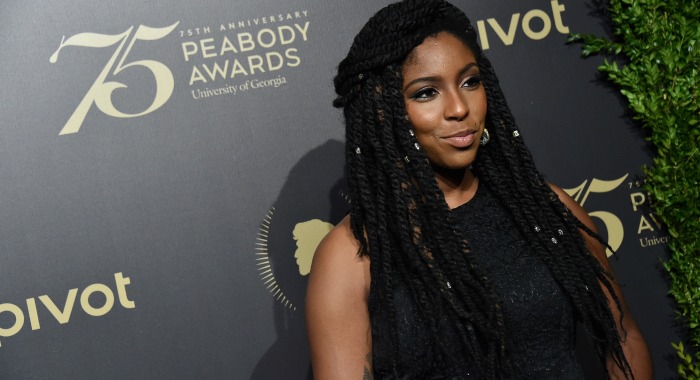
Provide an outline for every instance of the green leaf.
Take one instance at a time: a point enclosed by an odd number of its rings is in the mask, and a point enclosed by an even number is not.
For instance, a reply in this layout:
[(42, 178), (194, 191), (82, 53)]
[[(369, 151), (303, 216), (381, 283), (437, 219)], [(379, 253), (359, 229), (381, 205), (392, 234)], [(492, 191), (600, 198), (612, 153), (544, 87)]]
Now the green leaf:
[(700, 10), (695, 1), (679, 0), (611, 0), (607, 3), (611, 30), (615, 33), (615, 42), (594, 35), (572, 34), (567, 41), (581, 44), (582, 55), (605, 55), (605, 61), (597, 68), (610, 83), (614, 85), (628, 101), (632, 117), (651, 132), (648, 139), (655, 147), (657, 152), (650, 166), (642, 168), (647, 177), (645, 189), (653, 200), (651, 204), (655, 215), (664, 223), (672, 239), (667, 246), (671, 253), (669, 260), (663, 263), (671, 282), (669, 293), (677, 303), (677, 315), (690, 329), (690, 352), (682, 342), (672, 343), (680, 360), (677, 370), (680, 378), (700, 380), (700, 274), (700, 210), (700, 46)]

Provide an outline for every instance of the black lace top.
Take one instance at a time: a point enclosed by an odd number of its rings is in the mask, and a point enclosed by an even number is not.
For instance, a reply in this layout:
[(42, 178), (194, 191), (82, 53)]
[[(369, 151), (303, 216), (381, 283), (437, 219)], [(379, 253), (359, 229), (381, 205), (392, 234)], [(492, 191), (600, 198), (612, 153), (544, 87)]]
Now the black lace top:
[[(575, 335), (575, 323), (572, 306), (541, 260), (533, 254), (509, 215), (499, 202), (485, 186), (480, 185), (473, 199), (451, 211), (460, 222), (458, 227), (466, 236), (479, 267), (489, 278), (502, 305), (506, 327), (507, 350), (514, 369), (500, 375), (507, 379), (584, 379), (574, 353)], [(410, 295), (403, 284), (395, 288), (394, 298), (399, 339), (400, 362), (397, 367), (401, 373), (395, 373), (389, 358), (393, 348), (386, 307), (372, 312), (373, 332), (373, 364), (376, 379), (479, 379), (478, 373), (467, 363), (456, 359), (452, 365), (436, 367), (435, 351), (425, 327), (417, 322), (417, 315)], [(443, 335), (437, 338), (455, 348), (450, 355), (457, 358), (464, 357), (462, 345), (446, 321)]]

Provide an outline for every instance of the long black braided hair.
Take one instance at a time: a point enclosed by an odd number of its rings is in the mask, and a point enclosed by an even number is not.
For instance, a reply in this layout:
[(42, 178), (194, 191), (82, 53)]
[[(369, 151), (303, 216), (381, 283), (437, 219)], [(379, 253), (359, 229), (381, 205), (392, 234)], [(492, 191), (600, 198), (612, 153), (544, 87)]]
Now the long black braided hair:
[[(487, 125), (492, 140), (480, 149), (472, 168), (480, 182), (490, 188), (507, 210), (532, 249), (545, 264), (572, 303), (576, 317), (584, 326), (601, 360), (610, 356), (626, 375), (631, 376), (631, 368), (623, 353), (616, 324), (603, 288), (611, 294), (617, 308), (622, 310), (610, 276), (587, 248), (579, 229), (601, 240), (565, 207), (536, 168), (531, 154), (523, 142), (490, 63), (476, 42), (476, 34), (467, 17), (456, 7), (443, 0), (405, 0), (388, 6), (374, 15), (357, 35), (347, 56), (340, 64), (334, 82), (337, 95), (334, 106), (343, 108), (346, 126), (346, 177), (350, 190), (352, 231), (360, 246), (360, 254), (370, 257), (371, 287), (369, 303), (370, 316), (382, 308), (395, 323), (397, 316), (393, 300), (396, 275), (407, 284), (410, 294), (428, 331), (436, 337), (442, 318), (455, 319), (459, 338), (467, 349), (466, 355), (485, 379), (499, 378), (508, 365), (502, 312), (487, 280), (471, 258), (469, 244), (455, 229), (444, 195), (438, 187), (434, 170), (422, 150), (415, 149), (402, 92), (402, 64), (411, 51), (428, 37), (445, 30), (463, 41), (475, 55), (487, 97)], [(392, 328), (394, 372), (398, 373), (398, 332)], [(437, 337), (433, 343), (443, 354), (449, 352)]]

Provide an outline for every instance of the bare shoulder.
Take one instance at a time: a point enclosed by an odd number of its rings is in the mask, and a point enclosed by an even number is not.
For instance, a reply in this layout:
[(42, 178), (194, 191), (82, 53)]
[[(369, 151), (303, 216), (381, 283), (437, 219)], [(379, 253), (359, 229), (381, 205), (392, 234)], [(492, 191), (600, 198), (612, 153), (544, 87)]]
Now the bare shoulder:
[(369, 287), (369, 259), (358, 255), (359, 244), (353, 236), (348, 216), (329, 232), (319, 245), (314, 256), (308, 284), (306, 302), (306, 318), (315, 379), (358, 379), (371, 368), (371, 332), (367, 302)]
[(315, 285), (315, 282), (330, 280), (337, 286), (346, 287), (350, 286), (353, 287), (363, 285), (368, 278), (365, 278), (365, 270), (367, 275), (369, 274), (369, 259), (365, 257), (360, 257), (358, 253), (359, 249), (359, 244), (353, 235), (350, 223), (350, 217), (346, 216), (343, 220), (328, 233), (318, 246), (313, 259), (310, 278), (310, 286)]

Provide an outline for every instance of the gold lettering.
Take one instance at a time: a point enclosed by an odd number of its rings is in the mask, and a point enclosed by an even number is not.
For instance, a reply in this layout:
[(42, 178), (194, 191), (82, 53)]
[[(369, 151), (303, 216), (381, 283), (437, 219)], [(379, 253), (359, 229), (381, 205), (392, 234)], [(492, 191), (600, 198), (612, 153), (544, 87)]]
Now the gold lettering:
[(44, 304), (47, 309), (61, 325), (69, 322), (75, 300), (77, 296), (78, 289), (74, 288), (69, 290), (64, 307), (63, 311), (59, 310), (53, 301), (49, 296), (45, 295), (38, 297), (40, 301)]
[(645, 203), (646, 199), (644, 193), (638, 192), (634, 193), (631, 193), (630, 196), (633, 208), (633, 211), (638, 211), (638, 207), (636, 206), (639, 206)]
[(255, 74), (257, 68), (261, 73), (265, 73), (265, 69), (263, 67), (263, 60), (261, 56), (258, 55), (248, 56), (248, 61), (250, 70), (250, 74)]
[(241, 52), (245, 52), (253, 50), (255, 48), (255, 44), (253, 40), (253, 38), (251, 34), (246, 32), (247, 33), (240, 33), (237, 35), (239, 43), (240, 50)]
[(638, 230), (638, 234), (642, 234), (640, 233), (645, 230), (654, 231), (654, 229), (653, 227), (645, 217), (643, 214), (640, 219), (639, 227)]
[[(522, 27), (524, 32), (527, 36), (533, 40), (540, 40), (545, 38), (549, 33), (551, 29), (551, 21), (548, 15), (544, 11), (537, 9), (533, 9), (525, 14), (522, 21)], [(531, 20), (536, 17), (540, 18), (544, 24), (542, 29), (538, 32), (534, 32), (531, 28), (530, 24)]]
[(17, 306), (9, 303), (0, 304), (0, 315), (4, 312), (8, 312), (14, 315), (15, 319), (14, 323), (11, 327), (7, 328), (0, 328), (0, 336), (5, 337), (10, 337), (16, 334), (20, 331), (24, 324), (24, 315), (21, 309)]
[(36, 302), (34, 298), (30, 298), (26, 300), (26, 301), (28, 313), (32, 330), (36, 330), (40, 329), (40, 324), (37, 311)]
[(490, 48), (488, 38), (487, 32), (484, 21), (483, 20), (479, 20), (478, 22), (477, 20), (477, 25), (479, 33), (480, 43), (481, 41), (481, 46), (483, 50), (487, 50)]
[(207, 53), (215, 49), (215, 47), (213, 43), (214, 42), (214, 38), (206, 38), (208, 39), (204, 39), (200, 40), (200, 44), (203, 58), (210, 58), (215, 57), (218, 55), (215, 53)]
[[(97, 283), (87, 286), (81, 293), (80, 301), (82, 308), (86, 314), (93, 316), (102, 316), (108, 313), (113, 307), (115, 299), (114, 294), (111, 289), (106, 285)], [(37, 297), (42, 302), (46, 308), (60, 324), (65, 324), (69, 322), (78, 292), (78, 288), (73, 288), (68, 291), (62, 311), (47, 294)], [(22, 310), (19, 306), (10, 303), (0, 304), (0, 314), (6, 312), (14, 315), (14, 322), (12, 326), (4, 328), (0, 326), (0, 337), (7, 337), (15, 335), (24, 327), (25, 317)], [(114, 274), (115, 283), (120, 304), (125, 308), (131, 309), (135, 308), (135, 302), (129, 299), (125, 287), (131, 283), (130, 277), (125, 277), (119, 272)], [(26, 299), (27, 310), (32, 330), (39, 330), (41, 326), (35, 298)], [(102, 293), (105, 298), (104, 304), (98, 307), (93, 306), (90, 302), (90, 296), (97, 292)], [(221, 91), (225, 89), (218, 89), (215, 91)]]
[(492, 18), (488, 19), (487, 21), (492, 28), (496, 33), (504, 44), (508, 46), (513, 44), (520, 15), (518, 12), (512, 15), (509, 27), (508, 33), (506, 34), (496, 19)]
[[(606, 193), (615, 190), (628, 177), (628, 173), (623, 176), (615, 180), (606, 181), (594, 178), (590, 181), (590, 185), (586, 187), (589, 181), (585, 180), (578, 186), (574, 188), (564, 190), (578, 202), (582, 207), (591, 193)], [(624, 229), (621, 220), (615, 215), (606, 211), (589, 212), (589, 216), (599, 218), (605, 226), (608, 236), (608, 243), (615, 251), (621, 246), (624, 236)], [(612, 251), (608, 249), (606, 253), (608, 257), (612, 255)]]
[[(78, 132), (93, 103), (106, 115), (121, 118), (137, 117), (151, 113), (165, 104), (172, 94), (174, 87), (174, 78), (168, 67), (161, 63), (153, 60), (139, 60), (128, 63), (125, 62), (136, 41), (151, 41), (163, 38), (169, 34), (179, 23), (179, 21), (169, 26), (162, 28), (153, 28), (140, 24), (127, 45), (127, 41), (132, 34), (133, 26), (121, 34), (113, 35), (90, 33), (82, 33), (72, 36), (68, 40), (62, 41), (59, 47), (49, 59), (50, 63), (55, 63), (62, 48), (66, 46), (74, 46), (98, 48), (108, 47), (118, 44), (117, 48), (61, 131), (59, 135), (71, 134)], [(114, 90), (129, 87), (121, 82), (105, 82), (109, 74), (116, 76), (121, 72), (131, 67), (142, 67), (148, 69), (154, 77), (156, 82), (156, 93), (152, 104), (142, 112), (131, 114), (121, 112), (114, 107), (111, 97)]]
[[(281, 54), (276, 52), (268, 52), (267, 54), (266, 52), (267, 66), (269, 71), (274, 71), (278, 70), (283, 67), (283, 64), (284, 60)], [(273, 63), (273, 57), (276, 59), (277, 63)]]
[(206, 64), (201, 65), (205, 70), (209, 76), (212, 81), (216, 80), (217, 74), (221, 76), (221, 78), (225, 78), (226, 77), (226, 73), (228, 70), (228, 66), (229, 62), (230, 61), (226, 60), (224, 66), (220, 67), (218, 63), (216, 62), (213, 63), (213, 68), (211, 71), (209, 68)]
[(557, 0), (552, 0), (551, 4), (555, 26), (558, 32), (562, 34), (566, 34), (570, 33), (569, 28), (563, 24), (562, 16), (561, 14), (565, 11), (565, 7), (563, 4), (559, 4)]
[(247, 76), (248, 74), (243, 65), (236, 59), (234, 62), (232, 69), (231, 78), (234, 78), (236, 75), (241, 74)]
[(222, 47), (220, 52), (220, 56), (229, 51), (230, 51), (234, 53), (238, 53), (238, 51), (228, 38), (225, 35), (222, 43)]
[(307, 33), (309, 25), (309, 24), (308, 20), (304, 25), (303, 27), (297, 24), (294, 25), (298, 31), (302, 34), (303, 41), (307, 41)]
[[(105, 315), (112, 309), (114, 302), (114, 295), (110, 288), (103, 284), (92, 284), (84, 289), (82, 293), (81, 292), (80, 302), (83, 309), (87, 314), (96, 317)], [(96, 292), (101, 292), (105, 297), (105, 304), (98, 308), (92, 306), (89, 301), (89, 296)]]
[(118, 295), (120, 303), (124, 308), (135, 308), (135, 301), (129, 300), (126, 291), (126, 285), (132, 284), (129, 277), (123, 277), (122, 271), (114, 275)]
[(292, 67), (296, 67), (300, 65), (301, 63), (301, 59), (295, 54), (298, 50), (295, 48), (290, 48), (285, 52), (285, 56), (290, 60), (287, 64), (287, 66)]
[[(269, 48), (275, 45), (277, 40), (276, 35), (271, 29), (266, 29), (259, 30), (257, 37), (258, 43), (264, 48)], [(270, 39), (270, 43), (264, 43), (263, 40), (263, 36), (264, 34), (268, 35)]]
[(206, 78), (205, 78), (197, 67), (198, 66), (193, 66), (189, 84), (191, 86), (195, 82), (200, 81), (206, 83), (208, 83), (207, 82)]
[[(278, 31), (280, 39), (280, 43), (281, 45), (285, 45), (293, 43), (295, 39), (295, 33), (293, 28), (289, 26), (285, 25), (278, 27)], [(288, 37), (285, 38), (285, 30), (288, 34)]]
[(198, 49), (197, 43), (193, 42), (183, 42), (182, 45), (182, 49), (184, 56), (185, 62), (189, 61), (189, 57), (197, 53)]

